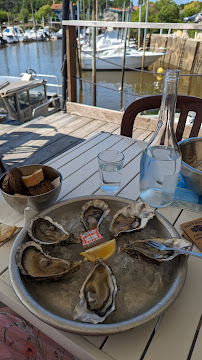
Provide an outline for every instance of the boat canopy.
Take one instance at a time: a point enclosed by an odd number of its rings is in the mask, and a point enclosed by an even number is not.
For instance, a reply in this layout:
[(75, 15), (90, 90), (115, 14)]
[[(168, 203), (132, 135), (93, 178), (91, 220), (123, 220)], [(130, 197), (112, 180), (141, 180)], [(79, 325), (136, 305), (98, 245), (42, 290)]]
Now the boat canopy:
[(45, 85), (47, 81), (43, 80), (32, 80), (28, 82), (29, 81), (18, 80), (20, 81), (14, 81), (12, 82), (8, 81), (1, 83), (0, 84), (0, 97), (4, 97), (21, 92), (24, 90), (26, 91), (27, 90), (31, 89), (40, 85)]

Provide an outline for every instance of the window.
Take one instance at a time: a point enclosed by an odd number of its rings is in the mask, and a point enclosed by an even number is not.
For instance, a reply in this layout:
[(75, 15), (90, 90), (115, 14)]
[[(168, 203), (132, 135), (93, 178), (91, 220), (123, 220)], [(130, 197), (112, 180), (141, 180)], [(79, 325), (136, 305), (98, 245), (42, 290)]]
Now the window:
[(18, 95), (19, 104), (20, 108), (20, 110), (24, 110), (25, 109), (30, 105), (29, 102), (28, 92), (26, 91), (24, 91)]
[(17, 111), (16, 100), (14, 95), (9, 97), (8, 96), (8, 100), (9, 106), (10, 106), (13, 113), (16, 113)]
[(45, 90), (43, 85), (41, 85), (37, 87), (29, 90), (30, 100), (31, 105), (34, 105), (40, 102), (45, 99)]

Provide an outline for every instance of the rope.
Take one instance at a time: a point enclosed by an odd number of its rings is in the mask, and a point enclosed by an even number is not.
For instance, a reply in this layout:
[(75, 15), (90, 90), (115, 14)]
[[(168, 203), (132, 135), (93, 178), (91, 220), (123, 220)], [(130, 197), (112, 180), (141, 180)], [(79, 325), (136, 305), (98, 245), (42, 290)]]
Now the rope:
[(76, 79), (81, 80), (84, 82), (88, 83), (92, 85), (96, 85), (97, 87), (101, 87), (106, 89), (109, 90), (120, 93), (125, 93), (134, 97), (140, 98), (142, 96), (137, 95), (133, 95), (135, 94), (127, 90), (119, 90), (108, 87), (107, 86), (101, 85), (97, 83), (95, 83), (91, 81), (81, 78), (77, 76), (75, 76)]

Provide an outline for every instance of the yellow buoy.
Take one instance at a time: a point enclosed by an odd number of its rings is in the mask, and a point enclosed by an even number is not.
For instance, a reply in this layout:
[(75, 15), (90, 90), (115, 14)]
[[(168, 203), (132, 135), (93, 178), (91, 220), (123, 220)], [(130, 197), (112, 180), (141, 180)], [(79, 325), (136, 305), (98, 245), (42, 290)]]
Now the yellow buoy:
[(163, 79), (163, 75), (157, 75), (156, 78), (159, 82), (160, 81)]
[(164, 69), (161, 67), (160, 66), (157, 70), (158, 75), (159, 74), (163, 74), (164, 73)]

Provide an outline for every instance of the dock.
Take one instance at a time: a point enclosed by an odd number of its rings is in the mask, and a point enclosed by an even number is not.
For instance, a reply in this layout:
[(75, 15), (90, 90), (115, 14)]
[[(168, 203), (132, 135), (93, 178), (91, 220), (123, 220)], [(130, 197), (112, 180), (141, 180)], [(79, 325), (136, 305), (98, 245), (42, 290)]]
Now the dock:
[[(110, 110), (81, 104), (68, 102), (67, 105), (67, 112), (60, 111), (46, 117), (40, 117), (22, 124), (14, 122), (6, 123), (0, 122), (0, 152), (6, 171), (16, 166), (45, 163), (58, 156), (62, 153), (77, 145), (81, 142), (102, 131), (109, 132), (115, 134), (120, 134), (120, 130), (123, 113), (119, 111)], [(137, 116), (134, 125), (133, 134), (133, 138), (140, 140), (148, 141), (151, 137), (156, 127), (157, 122), (157, 118), (145, 116)], [(188, 137), (188, 128), (185, 132), (185, 137)], [(199, 135), (202, 136), (202, 129)]]

